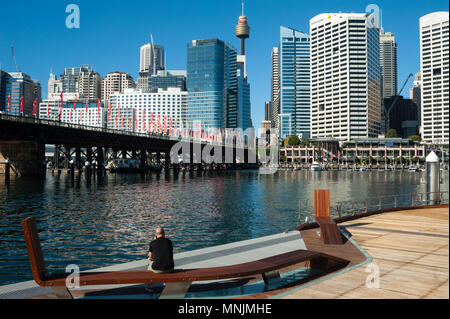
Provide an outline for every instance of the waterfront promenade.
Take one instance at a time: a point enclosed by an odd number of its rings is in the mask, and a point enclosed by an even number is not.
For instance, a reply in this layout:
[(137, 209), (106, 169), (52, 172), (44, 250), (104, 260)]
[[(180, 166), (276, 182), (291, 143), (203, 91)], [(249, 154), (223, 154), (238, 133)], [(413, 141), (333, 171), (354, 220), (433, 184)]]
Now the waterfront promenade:
[[(282, 281), (278, 287), (265, 288), (260, 278), (253, 277), (245, 279), (223, 282), (196, 283), (191, 289), (185, 298), (286, 298), (290, 299), (343, 298), (449, 298), (449, 225), (449, 213), (448, 206), (436, 208), (426, 208), (389, 212), (365, 217), (339, 224), (341, 230), (348, 239), (343, 246), (323, 245), (317, 234), (318, 228), (284, 233), (176, 254), (175, 261), (177, 267), (189, 268), (212, 267), (255, 260), (272, 255), (297, 249), (308, 249), (333, 254), (351, 261), (347, 267), (308, 281), (304, 277), (303, 264), (292, 266), (282, 270)], [(84, 287), (72, 291), (75, 298), (157, 298), (159, 294), (148, 294), (143, 291), (143, 285)], [(33, 281), (0, 287), (0, 298), (55, 298), (50, 289), (36, 286)], [(118, 270), (145, 269), (146, 260), (139, 261), (107, 267), (97, 270)], [(379, 288), (368, 288), (365, 283), (375, 268), (379, 269)]]

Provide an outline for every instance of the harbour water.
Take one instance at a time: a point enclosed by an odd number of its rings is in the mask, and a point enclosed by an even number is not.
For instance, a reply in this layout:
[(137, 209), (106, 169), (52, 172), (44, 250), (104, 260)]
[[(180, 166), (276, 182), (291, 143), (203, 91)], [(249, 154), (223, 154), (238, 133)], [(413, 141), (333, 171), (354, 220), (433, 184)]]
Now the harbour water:
[[(55, 175), (48, 173), (45, 180), (24, 178), (12, 179), (7, 185), (2, 178), (0, 185), (0, 285), (8, 284), (32, 279), (20, 221), (29, 216), (35, 216), (47, 266), (52, 271), (63, 271), (68, 264), (76, 264), (84, 270), (147, 258), (148, 243), (156, 226), (164, 226), (167, 234), (173, 241), (175, 253), (269, 235), (293, 229), (300, 224), (298, 206), (299, 200), (313, 199), (313, 189), (331, 189), (331, 202), (396, 194), (406, 194), (426, 191), (425, 172), (391, 171), (280, 171), (270, 175), (260, 175), (257, 170), (242, 171), (208, 172), (175, 175), (151, 174), (109, 175), (89, 183), (84, 177), (72, 179), (67, 174)], [(448, 190), (448, 170), (442, 176), (441, 191)]]

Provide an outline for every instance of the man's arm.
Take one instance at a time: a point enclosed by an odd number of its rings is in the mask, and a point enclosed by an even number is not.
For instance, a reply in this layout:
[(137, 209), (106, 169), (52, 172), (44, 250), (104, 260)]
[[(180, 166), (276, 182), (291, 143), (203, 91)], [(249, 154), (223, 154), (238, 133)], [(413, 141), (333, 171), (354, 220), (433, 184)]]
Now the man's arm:
[(148, 256), (148, 260), (150, 261), (154, 260), (152, 258), (152, 247), (150, 242)]

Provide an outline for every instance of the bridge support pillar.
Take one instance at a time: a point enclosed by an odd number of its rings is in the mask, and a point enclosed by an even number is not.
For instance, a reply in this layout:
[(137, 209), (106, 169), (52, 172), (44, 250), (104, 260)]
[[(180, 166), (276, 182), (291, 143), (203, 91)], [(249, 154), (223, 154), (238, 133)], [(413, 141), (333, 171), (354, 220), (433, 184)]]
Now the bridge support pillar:
[(76, 157), (75, 165), (76, 171), (77, 169), (79, 173), (81, 169), (81, 150), (78, 146), (76, 149)]
[(92, 172), (92, 151), (91, 147), (87, 147), (86, 150), (86, 163), (85, 167), (86, 171), (85, 170), (86, 178), (89, 179), (90, 179)]
[(156, 162), (158, 165), (161, 164), (161, 155), (159, 151), (157, 152), (156, 153)]
[(146, 167), (147, 165), (147, 154), (145, 149), (142, 149), (140, 152), (140, 163), (141, 167)]
[(163, 154), (165, 154), (165, 170), (168, 171), (169, 171), (170, 167), (170, 152), (167, 151)]
[(71, 154), (70, 150), (70, 146), (64, 146), (65, 150), (64, 152), (65, 156), (65, 164), (64, 168), (67, 169), (71, 168), (70, 167)]
[(132, 159), (136, 159), (137, 157), (137, 155), (136, 150), (132, 150), (132, 154), (131, 157)]
[[(26, 140), (22, 141), (0, 141), (0, 162), (5, 162), (9, 158), (9, 170), (8, 179), (10, 174), (21, 175), (33, 175), (44, 176), (43, 163), (45, 159), (45, 144), (39, 140)], [(0, 173), (5, 173), (5, 165), (1, 165), (0, 169)]]
[(58, 170), (59, 169), (60, 159), (59, 161), (60, 155), (60, 147), (59, 145), (55, 145), (54, 156), (54, 163), (53, 168)]
[(103, 147), (99, 146), (97, 146), (97, 175), (100, 177), (104, 175), (104, 160)]
[(125, 159), (127, 158), (127, 155), (126, 150), (122, 150), (121, 153), (122, 151), (122, 158)]

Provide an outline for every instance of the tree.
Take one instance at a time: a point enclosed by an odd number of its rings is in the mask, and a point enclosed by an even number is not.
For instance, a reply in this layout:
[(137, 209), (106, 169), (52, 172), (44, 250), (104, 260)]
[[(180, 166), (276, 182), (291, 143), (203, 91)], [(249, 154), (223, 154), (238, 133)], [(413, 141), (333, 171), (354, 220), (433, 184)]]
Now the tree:
[(385, 137), (388, 138), (394, 138), (398, 137), (397, 133), (395, 129), (389, 129), (386, 134)]
[(422, 140), (421, 136), (417, 135), (411, 135), (413, 136), (409, 136), (409, 140), (410, 139), (414, 141), (421, 142)]
[(297, 135), (292, 135), (288, 137), (287, 137), (284, 142), (284, 146), (293, 145), (298, 145), (300, 144), (300, 140)]
[(310, 143), (309, 139), (308, 138), (304, 138), (301, 143), (303, 145), (309, 145)]

